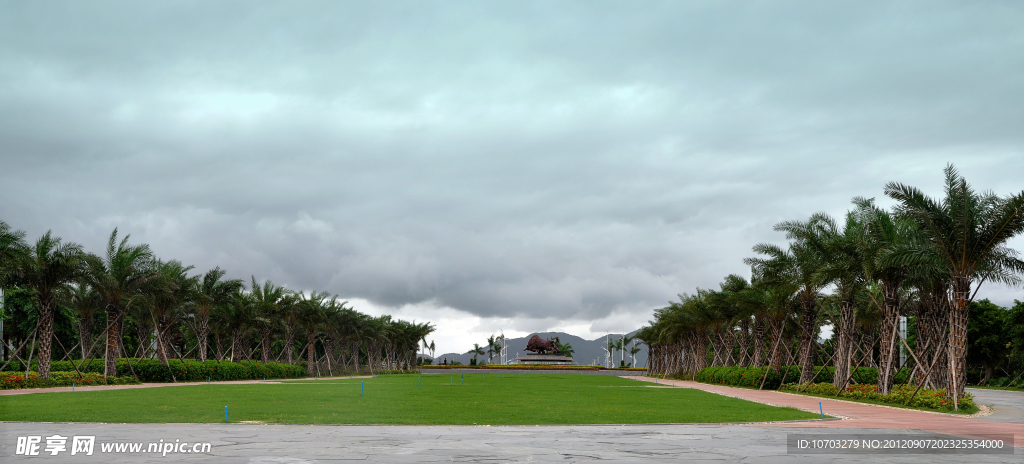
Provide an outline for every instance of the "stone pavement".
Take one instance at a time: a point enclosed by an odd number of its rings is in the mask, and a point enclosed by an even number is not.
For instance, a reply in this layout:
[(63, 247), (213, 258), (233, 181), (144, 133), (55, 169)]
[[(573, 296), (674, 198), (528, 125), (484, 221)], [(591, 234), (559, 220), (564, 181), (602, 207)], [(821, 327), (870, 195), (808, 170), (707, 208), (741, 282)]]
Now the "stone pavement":
[[(0, 430), (0, 460), (5, 463), (316, 463), (341, 463), (355, 461), (391, 463), (473, 462), (490, 463), (520, 462), (563, 463), (599, 461), (613, 463), (739, 462), (800, 464), (805, 463), (919, 463), (1024, 463), (1024, 450), (1013, 448), (1014, 455), (930, 454), (896, 455), (833, 454), (821, 455), (787, 454), (787, 433), (808, 433), (806, 429), (770, 426), (655, 425), (599, 426), (320, 426), (221, 424), (107, 424), (1, 423)], [(69, 437), (95, 434), (97, 443), (92, 456), (62, 454), (26, 457), (13, 455), (18, 436), (49, 436), (53, 434)], [(112, 442), (138, 442), (147, 445), (162, 442), (212, 443), (209, 454), (101, 453), (100, 444)], [(876, 431), (864, 429), (824, 429), (814, 433), (871, 433)], [(892, 431), (887, 434), (895, 438), (910, 432)]]

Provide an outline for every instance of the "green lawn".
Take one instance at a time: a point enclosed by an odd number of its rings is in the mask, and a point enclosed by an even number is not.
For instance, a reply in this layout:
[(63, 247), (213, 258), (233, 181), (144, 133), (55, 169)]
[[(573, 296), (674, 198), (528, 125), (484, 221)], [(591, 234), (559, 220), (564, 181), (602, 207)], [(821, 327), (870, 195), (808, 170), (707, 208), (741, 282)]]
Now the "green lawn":
[[(774, 407), (690, 389), (654, 387), (649, 383), (602, 375), (557, 374), (465, 374), (465, 382), (460, 384), (461, 374), (423, 375), (390, 375), (367, 379), (275, 381), (244, 385), (206, 385), (106, 391), (46, 393), (0, 396), (0, 421), (159, 423), (168, 422), (223, 423), (225, 405), (229, 407), (231, 422), (249, 421), (284, 424), (418, 424), (461, 425), (687, 423), (746, 422), (811, 419), (818, 415), (789, 408)], [(360, 381), (365, 382), (365, 393), (360, 397)], [(422, 387), (417, 387), (418, 377), (422, 378)]]

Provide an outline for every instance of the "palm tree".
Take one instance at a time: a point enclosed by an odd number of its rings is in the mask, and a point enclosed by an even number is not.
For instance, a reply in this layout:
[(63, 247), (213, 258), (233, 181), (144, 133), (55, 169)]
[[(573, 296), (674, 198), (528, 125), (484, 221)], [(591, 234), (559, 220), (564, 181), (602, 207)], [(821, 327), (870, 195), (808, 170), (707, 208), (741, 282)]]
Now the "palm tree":
[(485, 354), (485, 351), (483, 347), (479, 346), (479, 344), (474, 343), (474, 348), (468, 353), (473, 354), (472, 365), (478, 365), (477, 357)]
[(18, 253), (15, 265), (15, 282), (20, 286), (33, 291), (33, 298), (39, 317), (38, 327), (39, 345), (39, 361), (37, 371), (39, 378), (48, 379), (50, 375), (51, 352), (54, 327), (54, 313), (57, 307), (58, 295), (65, 286), (77, 281), (83, 274), (83, 253), (80, 245), (73, 243), (62, 244), (60, 237), (53, 237), (49, 230), (31, 246)]
[[(307, 298), (303, 292), (286, 294), (279, 303), (280, 309), (280, 316), (284, 331), (285, 336), (284, 345), (284, 355), (288, 364), (293, 364), (295, 360), (294, 349), (294, 338), (299, 321), (302, 309), (306, 303)], [(316, 297), (317, 293), (313, 293), (310, 297)]]
[(234, 362), (244, 356), (248, 357), (246, 338), (253, 320), (254, 302), (251, 295), (239, 289), (226, 304), (217, 307), (214, 315), (217, 325), (224, 327), (230, 339), (230, 361)]
[(872, 200), (855, 199), (866, 233), (860, 249), (866, 281), (878, 282), (882, 297), (871, 302), (880, 308), (882, 317), (879, 333), (879, 361), (878, 392), (886, 395), (891, 389), (896, 368), (899, 341), (898, 336), (898, 321), (902, 311), (900, 293), (903, 284), (910, 275), (911, 269), (904, 263), (897, 260), (886, 259), (892, 254), (908, 246), (909, 240), (916, 232), (914, 223), (904, 216), (892, 214), (874, 205)]
[(636, 367), (636, 362), (635, 355), (642, 351), (642, 348), (636, 343), (637, 339), (636, 333), (633, 338), (633, 345), (630, 349), (629, 352), (631, 356), (631, 362), (629, 367)]
[[(804, 235), (809, 246), (813, 247), (823, 259), (823, 265), (819, 271), (820, 282), (834, 285), (838, 299), (838, 310), (833, 324), (836, 343), (834, 359), (835, 371), (832, 383), (839, 389), (848, 384), (855, 346), (856, 319), (855, 302), (856, 295), (863, 290), (865, 279), (865, 266), (863, 254), (867, 241), (863, 207), (848, 213), (842, 230), (831, 216), (821, 213), (814, 214), (807, 224), (808, 230)], [(863, 204), (863, 199), (854, 199), (854, 204), (859, 205)]]
[(564, 344), (558, 343), (558, 349), (562, 355), (568, 357), (572, 357), (574, 353), (574, 350), (569, 342)]
[(12, 231), (7, 223), (0, 219), (0, 287), (4, 282), (6, 275), (12, 271), (15, 263), (19, 257), (26, 250), (26, 246), (23, 241), (25, 234), (23, 231)]
[(497, 343), (496, 337), (492, 334), (487, 340), (487, 343), (486, 347), (488, 359), (488, 364), (491, 364), (493, 356), (496, 352), (500, 352), (500, 347)]
[(104, 301), (107, 318), (106, 334), (107, 338), (107, 348), (105, 358), (105, 375), (117, 376), (116, 359), (121, 350), (121, 336), (120, 331), (122, 320), (128, 299), (139, 292), (150, 281), (158, 276), (147, 267), (153, 256), (147, 244), (132, 246), (128, 244), (129, 234), (121, 242), (117, 243), (117, 229), (115, 228), (109, 239), (105, 257), (86, 255), (87, 270), (86, 281), (94, 288)]
[(243, 287), (243, 283), (240, 279), (222, 280), (226, 272), (217, 267), (204, 274), (201, 280), (196, 282), (196, 287), (194, 291), (195, 298), (191, 308), (192, 312), (189, 316), (193, 330), (197, 337), (197, 349), (200, 360), (205, 362), (207, 358), (210, 329), (209, 325), (211, 316), (216, 307), (227, 304), (235, 293)]
[(917, 188), (894, 182), (886, 184), (885, 193), (900, 203), (899, 209), (916, 223), (925, 239), (926, 246), (892, 255), (894, 261), (907, 264), (918, 262), (930, 252), (939, 255), (946, 264), (952, 295), (949, 314), (950, 339), (949, 344), (949, 358), (951, 366), (949, 393), (956, 401), (964, 395), (967, 337), (968, 307), (981, 284), (988, 280), (1017, 283), (1016, 274), (1024, 272), (1024, 262), (1017, 258), (1015, 252), (1005, 246), (1008, 240), (1024, 231), (1024, 192), (1003, 199), (989, 193), (977, 194), (953, 166), (945, 167), (945, 199), (938, 201), (926, 196)]
[(318, 373), (316, 357), (316, 348), (315, 343), (317, 334), (322, 330), (321, 325), (325, 317), (325, 308), (329, 305), (332, 300), (328, 300), (326, 292), (322, 295), (312, 294), (310, 299), (304, 301), (299, 311), (298, 318), (299, 324), (305, 329), (307, 337), (306, 349), (307, 357), (307, 373), (312, 376)]
[(66, 286), (64, 297), (65, 304), (77, 314), (81, 353), (81, 358), (83, 362), (92, 355), (93, 347), (94, 319), (101, 310), (103, 304), (97, 292), (87, 284), (80, 282)]
[(280, 323), (281, 303), (287, 292), (285, 288), (276, 286), (268, 279), (261, 287), (253, 275), (252, 280), (251, 293), (254, 299), (254, 308), (253, 321), (258, 328), (261, 338), (261, 348), (262, 362), (265, 364), (269, 363), (270, 353), (271, 334)]
[(825, 285), (820, 276), (820, 271), (825, 263), (824, 258), (811, 242), (820, 241), (819, 232), (810, 222), (788, 221), (775, 225), (774, 230), (787, 232), (787, 238), (793, 240), (787, 250), (771, 244), (762, 243), (754, 246), (754, 251), (758, 253), (768, 255), (769, 259), (748, 258), (745, 263), (755, 266), (771, 266), (773, 271), (784, 276), (798, 287), (796, 298), (800, 305), (800, 324), (801, 330), (800, 339), (799, 362), (801, 369), (800, 383), (810, 382), (814, 376), (814, 360), (817, 349), (816, 334), (819, 327), (818, 320), (820, 291)]
[(172, 330), (176, 328), (185, 306), (191, 303), (198, 281), (198, 276), (190, 278), (187, 274), (194, 266), (184, 266), (181, 262), (174, 260), (165, 262), (158, 260), (154, 262), (154, 270), (159, 274), (158, 278), (152, 280), (147, 287), (148, 305), (151, 318), (156, 334), (157, 359), (166, 364), (170, 356), (171, 346), (168, 338)]

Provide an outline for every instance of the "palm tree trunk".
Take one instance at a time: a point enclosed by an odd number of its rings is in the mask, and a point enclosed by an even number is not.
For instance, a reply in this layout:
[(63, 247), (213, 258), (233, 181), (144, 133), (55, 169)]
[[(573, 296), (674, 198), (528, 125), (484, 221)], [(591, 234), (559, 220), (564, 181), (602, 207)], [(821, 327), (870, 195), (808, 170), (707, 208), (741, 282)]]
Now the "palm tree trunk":
[(817, 328), (817, 318), (818, 314), (817, 305), (813, 298), (809, 297), (804, 297), (802, 301), (801, 338), (800, 342), (799, 363), (801, 367), (800, 383), (802, 384), (811, 382), (814, 376), (814, 358), (817, 343), (815, 339), (815, 335)]
[(108, 307), (108, 318), (106, 331), (107, 335), (104, 376), (117, 376), (117, 368), (116, 359), (120, 349), (120, 321), (123, 315), (123, 311), (118, 308), (112, 309)]
[(285, 344), (284, 349), (286, 358), (288, 364), (294, 364), (294, 324), (290, 323), (285, 323)]
[(244, 334), (243, 330), (239, 328), (232, 331), (232, 340), (230, 350), (230, 362), (236, 362), (236, 360), (240, 360), (242, 355), (245, 353)]
[(198, 346), (197, 350), (199, 355), (200, 361), (205, 362), (207, 359), (208, 344), (209, 328), (209, 314), (202, 312), (196, 313), (195, 324)]
[(745, 368), (749, 363), (749, 347), (748, 347), (750, 335), (750, 321), (748, 317), (746, 317), (741, 320), (740, 326), (739, 339), (738, 341), (739, 345), (739, 354), (738, 365)]
[(948, 351), (950, 371), (948, 375), (950, 383), (946, 394), (954, 399), (956, 407), (958, 408), (958, 400), (964, 396), (967, 346), (968, 312), (968, 300), (970, 296), (970, 279), (966, 276), (955, 276), (953, 284), (953, 295), (949, 316), (949, 330), (950, 338)]
[(840, 304), (840, 317), (838, 326), (836, 327), (837, 335), (837, 342), (835, 357), (835, 373), (833, 379), (833, 385), (838, 388), (842, 388), (848, 384), (851, 372), (853, 354), (855, 350), (855, 346), (854, 337), (856, 329), (856, 311), (852, 299), (844, 297)]
[(764, 319), (760, 316), (755, 316), (755, 320), (753, 332), (753, 355), (752, 366), (758, 368), (763, 367), (764, 363), (765, 346), (764, 329)]
[(263, 329), (261, 332), (261, 349), (262, 361), (265, 365), (269, 363), (270, 355), (270, 339), (271, 331), (268, 329)]
[(782, 366), (782, 351), (780, 347), (785, 323), (785, 320), (778, 320), (769, 322), (772, 338), (772, 347), (768, 356), (768, 365), (778, 370), (780, 370)]
[(50, 376), (50, 369), (52, 349), (52, 342), (54, 330), (54, 314), (52, 302), (47, 301), (39, 301), (39, 354), (37, 370), (37, 374), (40, 379), (48, 379)]
[(311, 376), (315, 375), (317, 373), (315, 357), (315, 331), (307, 331), (307, 374)]
[(167, 364), (169, 356), (168, 355), (170, 351), (166, 334), (169, 329), (169, 321), (167, 317), (161, 317), (158, 321), (156, 330), (157, 334), (156, 343), (157, 341), (157, 352), (158, 358), (161, 363)]
[(92, 352), (92, 338), (93, 326), (91, 318), (87, 317), (80, 317), (78, 321), (81, 350), (81, 359), (83, 363)]
[(898, 331), (899, 306), (898, 283), (894, 282), (883, 282), (883, 315), (880, 324), (880, 354), (877, 391), (881, 394), (888, 394), (892, 386), (897, 360), (896, 339), (896, 331)]

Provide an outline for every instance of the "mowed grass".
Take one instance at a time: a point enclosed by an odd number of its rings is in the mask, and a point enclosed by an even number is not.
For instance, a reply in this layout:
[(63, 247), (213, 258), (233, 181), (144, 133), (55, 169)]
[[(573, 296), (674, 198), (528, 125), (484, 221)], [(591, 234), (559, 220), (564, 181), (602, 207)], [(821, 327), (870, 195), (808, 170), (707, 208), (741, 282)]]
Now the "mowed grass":
[[(790, 408), (779, 408), (690, 389), (660, 387), (649, 383), (603, 375), (545, 374), (467, 374), (463, 384), (461, 374), (425, 375), (388, 375), (369, 379), (305, 380), (239, 385), (207, 385), (85, 392), (69, 392), (0, 396), (0, 421), (146, 423), (224, 423), (224, 405), (229, 407), (230, 421), (287, 424), (349, 424), (484, 425), (686, 423), (752, 422), (809, 419), (818, 415)], [(364, 395), (360, 396), (360, 381), (365, 383)]]

